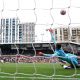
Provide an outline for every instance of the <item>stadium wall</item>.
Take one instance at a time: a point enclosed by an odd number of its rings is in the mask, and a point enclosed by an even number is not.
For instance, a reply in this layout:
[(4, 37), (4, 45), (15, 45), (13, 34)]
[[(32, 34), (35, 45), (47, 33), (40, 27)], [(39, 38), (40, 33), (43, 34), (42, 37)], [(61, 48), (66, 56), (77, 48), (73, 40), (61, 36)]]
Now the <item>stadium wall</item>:
[[(34, 44), (31, 44), (31, 43), (30, 44), (2, 44), (0, 45), (0, 53), (1, 55), (14, 55), (16, 54), (19, 53), (19, 54), (30, 55), (33, 56), (33, 55), (37, 55), (37, 53), (41, 51), (48, 54), (52, 54), (54, 51), (55, 50), (54, 44), (53, 43), (34, 43)], [(71, 53), (75, 53), (75, 54), (80, 55), (80, 45), (79, 44), (75, 44), (75, 43), (62, 43), (62, 47), (64, 49), (65, 52), (71, 52)], [(53, 47), (51, 48), (51, 47)], [(53, 49), (52, 49), (53, 48)]]

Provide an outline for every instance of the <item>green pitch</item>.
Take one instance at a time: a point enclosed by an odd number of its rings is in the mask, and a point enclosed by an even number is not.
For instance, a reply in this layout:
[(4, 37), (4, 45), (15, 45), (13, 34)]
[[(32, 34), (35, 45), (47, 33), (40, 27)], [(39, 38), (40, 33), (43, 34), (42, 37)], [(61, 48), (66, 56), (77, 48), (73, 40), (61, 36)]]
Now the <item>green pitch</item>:
[(80, 68), (78, 69), (64, 69), (59, 65), (61, 64), (53, 63), (35, 63), (37, 64), (33, 63), (5, 63), (1, 64), (0, 62), (0, 80), (64, 80), (65, 77), (65, 80), (69, 80), (67, 79), (72, 80), (74, 79), (77, 80), (80, 78)]

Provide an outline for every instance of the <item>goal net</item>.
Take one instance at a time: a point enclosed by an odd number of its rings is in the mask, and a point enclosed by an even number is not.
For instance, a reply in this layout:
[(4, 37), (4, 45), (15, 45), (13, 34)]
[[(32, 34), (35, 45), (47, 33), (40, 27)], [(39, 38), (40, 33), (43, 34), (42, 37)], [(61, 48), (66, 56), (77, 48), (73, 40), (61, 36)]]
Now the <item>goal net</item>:
[[(0, 52), (0, 79), (5, 80), (64, 80), (64, 78), (67, 80), (76, 80), (80, 78), (80, 72), (78, 68), (77, 70), (75, 66), (74, 65), (74, 69), (71, 69), (67, 70), (62, 68), (61, 65), (58, 59), (59, 58), (52, 58), (43, 56), (39, 56), (37, 53), (37, 51), (36, 47), (40, 47), (38, 44), (35, 48), (35, 44), (38, 43), (48, 43), (49, 45), (50, 50), (54, 53), (54, 51), (51, 39), (50, 34), (46, 29), (53, 28), (51, 29), (55, 29), (55, 35), (56, 41), (61, 43), (64, 42), (68, 42), (68, 45), (72, 53), (75, 53), (75, 48), (69, 44), (69, 42), (76, 43), (74, 44), (79, 44), (80, 40), (80, 1), (78, 0), (0, 0), (0, 43), (1, 47)], [(60, 34), (64, 34), (62, 33), (65, 32), (65, 35), (63, 36), (60, 36)], [(72, 34), (67, 36), (66, 33)], [(57, 29), (58, 29), (61, 31), (59, 33)], [(65, 30), (62, 32), (61, 33), (62, 29)], [(71, 32), (72, 29), (73, 35)], [(5, 54), (7, 55), (3, 55), (3, 53)], [(11, 47), (12, 49), (12, 50), (10, 49)], [(62, 38), (64, 37), (64, 39)], [(57, 30), (57, 33), (56, 31)], [(26, 48), (27, 47), (29, 48)], [(65, 47), (64, 48), (65, 50)], [(2, 49), (4, 50), (1, 50)]]

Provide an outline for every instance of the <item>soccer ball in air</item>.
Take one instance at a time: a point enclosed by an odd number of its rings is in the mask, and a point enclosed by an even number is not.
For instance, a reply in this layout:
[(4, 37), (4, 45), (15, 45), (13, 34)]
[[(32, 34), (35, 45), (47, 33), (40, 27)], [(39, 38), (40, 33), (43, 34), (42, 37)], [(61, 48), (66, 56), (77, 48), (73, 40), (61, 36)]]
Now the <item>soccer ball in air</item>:
[(66, 14), (66, 10), (61, 10), (60, 13), (61, 15), (65, 15)]

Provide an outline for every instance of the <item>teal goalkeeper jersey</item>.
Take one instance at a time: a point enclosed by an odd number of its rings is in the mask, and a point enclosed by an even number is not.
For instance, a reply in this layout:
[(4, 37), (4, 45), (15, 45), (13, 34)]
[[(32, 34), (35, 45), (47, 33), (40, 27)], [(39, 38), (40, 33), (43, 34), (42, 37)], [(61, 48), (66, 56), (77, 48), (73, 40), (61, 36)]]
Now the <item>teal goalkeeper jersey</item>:
[(61, 59), (68, 62), (69, 63), (74, 65), (78, 65), (78, 63), (77, 56), (73, 54), (69, 53), (65, 53), (61, 48), (60, 50), (56, 50), (54, 54), (58, 54), (56, 55), (60, 57), (60, 59)]
[(54, 54), (50, 55), (51, 54), (44, 54), (44, 56), (51, 57), (59, 57), (59, 59), (66, 61), (71, 64), (75, 65), (79, 65), (78, 64), (77, 56), (73, 54), (69, 53), (65, 53), (63, 49), (59, 49), (61, 50), (55, 50)]

